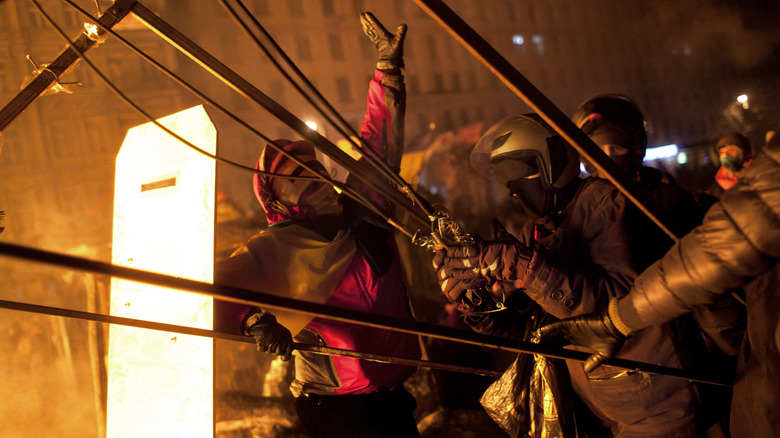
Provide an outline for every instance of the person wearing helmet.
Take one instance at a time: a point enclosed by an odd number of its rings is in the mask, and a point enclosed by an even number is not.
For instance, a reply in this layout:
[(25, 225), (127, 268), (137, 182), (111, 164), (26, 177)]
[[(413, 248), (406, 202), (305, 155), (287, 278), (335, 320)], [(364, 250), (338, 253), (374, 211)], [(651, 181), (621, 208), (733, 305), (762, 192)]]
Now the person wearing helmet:
[[(644, 237), (635, 230), (641, 212), (606, 179), (579, 177), (579, 158), (575, 150), (536, 114), (509, 117), (497, 123), (486, 132), (475, 147), (472, 158), (475, 167), (494, 175), (516, 202), (519, 211), (535, 225), (534, 238), (524, 244), (506, 233), (498, 240), (476, 240), (473, 244), (439, 250), (434, 257), (434, 266), (443, 293), (451, 302), (467, 304), (469, 292), (488, 286), (498, 301), (509, 302), (520, 294), (528, 297), (555, 318), (566, 318), (599, 310), (613, 298), (626, 296), (633, 280), (644, 267), (637, 257)], [(615, 436), (649, 437), (668, 436), (692, 436), (704, 430), (706, 422), (700, 412), (697, 389), (689, 382), (670, 377), (608, 367), (595, 372), (585, 372), (581, 363), (568, 360), (566, 364), (574, 391), (599, 421), (599, 426), (607, 429)], [(675, 347), (680, 338), (690, 334), (668, 324), (634, 338), (621, 354), (622, 358), (679, 367), (686, 361)], [(500, 318), (504, 311), (479, 314), (480, 326), (492, 328), (484, 319)]]
[(780, 245), (780, 135), (769, 136), (766, 145), (747, 168), (742, 170), (738, 182), (709, 209), (702, 224), (677, 242), (665, 256), (646, 270), (636, 279), (629, 295), (614, 300), (606, 309), (553, 323), (540, 329), (539, 336), (542, 343), (565, 341), (596, 351), (586, 362), (587, 369), (594, 369), (606, 360), (623, 351), (621, 347), (648, 328), (668, 323), (702, 305), (713, 302), (736, 287), (745, 286), (748, 329), (739, 353), (738, 367), (734, 380), (730, 417), (731, 437), (775, 437), (780, 427), (780, 296)]
[[(673, 177), (654, 168), (643, 165), (647, 144), (647, 124), (641, 111), (633, 100), (622, 94), (602, 94), (591, 98), (579, 105), (571, 120), (607, 155), (611, 158), (670, 215), (683, 232), (687, 232), (701, 222), (703, 213), (692, 194), (679, 187)], [(591, 176), (602, 177), (589, 160), (583, 160), (584, 167)], [(661, 243), (666, 240), (659, 235)]]
[[(398, 318), (411, 319), (400, 260), (392, 230), (337, 193), (324, 166), (317, 160), (314, 146), (306, 141), (278, 140), (264, 148), (255, 167), (264, 173), (253, 176), (254, 192), (265, 213), (269, 227), (248, 240), (245, 246), (217, 264), (216, 282), (343, 308)], [(415, 367), (298, 351), (295, 355), (295, 378), (290, 388), (296, 399), (296, 408), (301, 423), (311, 437), (371, 436), (381, 437), (420, 436), (413, 416), (416, 400), (403, 387), (403, 382), (415, 371)], [(420, 358), (419, 340), (414, 335), (282, 311), (271, 313), (260, 308), (220, 301), (216, 318), (221, 328), (254, 337), (258, 350), (290, 360), (294, 342), (410, 358)], [(395, 171), (399, 170), (403, 141), (403, 117), (405, 109), (405, 94), (402, 72), (405, 25), (399, 25), (395, 34), (389, 33), (371, 13), (361, 13), (361, 21), (365, 33), (378, 48), (379, 61), (368, 91), (368, 104), (361, 130), (362, 140)], [(376, 201), (377, 207), (390, 214), (375, 192), (360, 188), (363, 195)], [(353, 187), (353, 181), (349, 177), (346, 185)]]
[[(671, 176), (656, 169), (642, 164), (646, 153), (647, 138), (646, 121), (637, 104), (627, 96), (619, 94), (601, 94), (587, 100), (579, 106), (572, 117), (572, 121), (598, 146), (632, 177), (639, 187), (645, 190), (683, 234), (700, 224), (703, 217), (702, 207), (693, 195), (679, 186)], [(736, 356), (745, 330), (746, 318), (744, 306), (731, 296), (725, 296), (717, 303), (696, 309), (693, 316), (700, 329), (710, 354), (718, 357), (723, 364), (729, 361), (721, 356)], [(646, 256), (643, 265), (652, 263), (663, 255), (673, 243), (664, 232), (647, 218), (643, 216), (641, 221), (642, 233), (649, 235), (642, 252)], [(598, 172), (589, 161), (585, 160), (584, 165), (587, 171), (598, 178)]]

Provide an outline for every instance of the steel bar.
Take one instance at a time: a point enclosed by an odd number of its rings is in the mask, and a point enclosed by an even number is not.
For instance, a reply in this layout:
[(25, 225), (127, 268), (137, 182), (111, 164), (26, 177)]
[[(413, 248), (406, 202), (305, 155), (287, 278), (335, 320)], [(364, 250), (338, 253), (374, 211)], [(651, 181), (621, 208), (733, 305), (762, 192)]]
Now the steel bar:
[[(249, 343), (255, 343), (254, 338), (225, 332), (157, 322), (74, 310), (5, 300), (0, 300), (0, 308), (83, 320), (102, 323), (121, 325), (145, 329), (238, 342)], [(439, 370), (497, 377), (501, 375), (501, 371), (476, 368), (425, 360), (407, 358), (364, 352), (293, 342), (294, 350), (311, 352), (316, 354), (347, 357), (378, 362), (399, 364), (413, 366), (420, 366)]]
[(312, 143), (321, 151), (350, 172), (354, 176), (392, 202), (408, 211), (412, 217), (426, 226), (430, 226), (430, 219), (402, 193), (382, 179), (375, 177), (375, 170), (366, 163), (354, 159), (329, 140), (310, 128), (305, 123), (229, 68), (158, 16), (138, 2), (132, 6), (132, 13), (143, 23), (180, 51), (192, 59), (205, 69), (244, 97), (257, 104)]
[[(43, 93), (59, 81), (60, 77), (75, 67), (80, 58), (80, 54), (68, 46), (4, 107), (0, 111), (0, 131), (2, 131), (38, 98)], [(107, 28), (112, 28), (125, 17), (136, 0), (118, 0), (97, 20)], [(92, 48), (98, 43), (83, 32), (73, 43), (82, 53)]]
[[(553, 358), (583, 361), (589, 357), (588, 353), (496, 337), (446, 327), (399, 319), (347, 309), (339, 308), (238, 288), (207, 283), (130, 268), (59, 253), (7, 243), (0, 242), (0, 254), (61, 267), (100, 274), (197, 293), (226, 301), (262, 307), (269, 310), (284, 310), (346, 322), (354, 323), (438, 339), (519, 353), (537, 354)], [(732, 385), (719, 376), (712, 376), (697, 372), (617, 358), (613, 358), (604, 363), (632, 370), (654, 373), (715, 385)]]
[[(415, 202), (423, 207), (427, 216), (433, 216), (434, 212), (432, 207), (397, 173), (391, 170), (389, 166), (369, 147), (360, 139), (358, 133), (346, 121), (341, 115), (308, 79), (292, 60), (276, 42), (270, 34), (254, 16), (241, 0), (233, 0), (236, 6), (231, 5), (228, 0), (220, 0), (223, 6), (237, 23), (266, 55), (277, 68), (309, 103), (316, 108), (325, 119), (348, 140), (363, 157), (386, 178), (398, 185), (401, 191), (409, 194)], [(267, 45), (260, 40), (238, 13), (237, 8), (241, 10), (246, 18), (263, 37)], [(351, 137), (359, 138), (355, 142)], [(303, 87), (308, 89), (309, 96)], [(316, 104), (315, 100), (319, 101), (321, 105)], [(281, 58), (281, 62), (275, 58)]]
[(682, 236), (681, 230), (650, 196), (640, 189), (635, 182), (562, 112), (542, 93), (532, 84), (509, 62), (441, 0), (414, 0), (421, 8), (433, 18), (464, 46), (512, 91), (518, 96), (535, 112), (540, 116), (583, 156), (599, 170), (599, 174), (607, 178), (645, 214), (652, 220), (675, 242)]

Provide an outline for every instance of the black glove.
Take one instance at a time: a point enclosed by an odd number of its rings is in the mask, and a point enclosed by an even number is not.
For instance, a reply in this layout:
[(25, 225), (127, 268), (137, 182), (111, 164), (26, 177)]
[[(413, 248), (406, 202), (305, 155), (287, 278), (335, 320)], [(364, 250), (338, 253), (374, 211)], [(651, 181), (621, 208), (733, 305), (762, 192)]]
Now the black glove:
[(371, 12), (362, 12), (360, 16), (362, 27), (364, 32), (376, 46), (378, 50), (379, 59), (376, 67), (380, 69), (404, 68), (403, 53), (403, 44), (407, 28), (407, 24), (402, 24), (397, 27), (395, 35), (389, 33)]
[[(593, 371), (605, 361), (615, 356), (625, 342), (632, 334), (626, 326), (623, 333), (618, 329), (610, 316), (610, 311), (608, 307), (599, 313), (593, 313), (557, 321), (539, 328), (535, 334), (535, 340), (541, 343), (556, 341), (564, 339), (573, 344), (590, 348), (596, 351), (584, 363), (584, 370), (588, 372)], [(613, 315), (616, 310), (617, 299), (609, 304), (614, 308)]]
[(245, 327), (243, 331), (246, 335), (254, 337), (258, 350), (270, 354), (281, 356), (281, 361), (287, 361), (291, 358), (293, 347), (293, 340), (290, 331), (276, 321), (275, 316), (269, 313), (258, 311), (248, 316), (244, 325)]

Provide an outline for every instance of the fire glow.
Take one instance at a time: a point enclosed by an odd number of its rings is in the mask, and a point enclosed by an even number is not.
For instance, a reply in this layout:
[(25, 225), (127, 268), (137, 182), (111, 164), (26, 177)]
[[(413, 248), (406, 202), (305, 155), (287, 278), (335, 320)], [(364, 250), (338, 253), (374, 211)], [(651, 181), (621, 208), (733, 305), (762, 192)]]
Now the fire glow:
[[(114, 216), (113, 264), (121, 265), (201, 281), (213, 282), (214, 215), (215, 199), (215, 161), (193, 150), (150, 122), (130, 129), (117, 157)], [(108, 437), (213, 437), (213, 343), (211, 339), (116, 325), (111, 325), (109, 333), (107, 431)], [(213, 305), (211, 297), (114, 278), (111, 284), (111, 315), (208, 329), (212, 329)], [(195, 145), (214, 155), (216, 148), (216, 130), (201, 105), (158, 120), (162, 124)]]

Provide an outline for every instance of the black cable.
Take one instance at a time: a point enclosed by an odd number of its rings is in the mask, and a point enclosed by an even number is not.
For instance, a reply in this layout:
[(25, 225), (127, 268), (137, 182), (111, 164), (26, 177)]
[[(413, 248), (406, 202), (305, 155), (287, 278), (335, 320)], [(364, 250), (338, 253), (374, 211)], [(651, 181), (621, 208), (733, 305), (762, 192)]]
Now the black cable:
[(163, 126), (119, 90), (84, 54), (74, 47), (70, 40), (35, 0), (30, 0), (41, 12), (52, 27), (67, 41), (70, 46), (96, 73), (113, 92), (142, 115), (170, 135), (197, 151), (217, 161), (259, 174), (287, 179), (306, 180), (321, 180), (333, 186), (369, 209), (393, 225), (396, 224), (379, 211), (374, 204), (346, 185), (322, 175), (311, 168), (307, 164), (277, 145), (272, 140), (261, 133), (179, 77), (112, 30), (105, 27), (87, 12), (69, 0), (63, 1), (94, 22), (102, 29), (118, 39), (129, 48), (173, 79), (194, 94), (255, 134), (281, 153), (315, 175), (314, 177), (282, 175), (258, 170), (211, 154), (194, 145), (171, 130)]
[[(275, 52), (306, 86), (335, 117), (339, 123), (333, 120), (301, 87), (285, 70), (270, 52), (268, 48), (257, 38), (236, 13), (226, 0), (220, 0), (220, 2), (254, 42), (266, 55), (288, 81), (340, 134), (366, 158), (369, 163), (386, 177), (400, 186), (400, 190), (413, 200), (429, 218), (433, 216), (433, 212), (429, 209), (426, 201), (420, 197), (406, 181), (388, 167), (386, 163), (375, 156), (373, 150), (365, 144), (356, 132), (308, 79), (266, 30), (246, 7), (241, 0), (234, 0), (244, 13), (272, 46)], [(360, 146), (353, 141), (352, 136), (360, 140)], [(344, 131), (349, 129), (349, 133)]]
[[(111, 29), (107, 28), (88, 13), (70, 0), (62, 0), (67, 4), (92, 21), (100, 28), (118, 39), (137, 54), (161, 70), (178, 83), (206, 102), (238, 122), (268, 143), (273, 143), (271, 139), (253, 128), (210, 98), (195, 88), (126, 40)], [(245, 170), (264, 175), (287, 179), (304, 180), (317, 180), (322, 178), (315, 177), (280, 175), (255, 169), (211, 154), (172, 134), (190, 147), (217, 161)], [(89, 60), (84, 59), (89, 65), (109, 87), (127, 103), (135, 108), (138, 107), (122, 93)], [(55, 23), (49, 19), (49, 23), (66, 39), (68, 38)], [(281, 152), (299, 164), (305, 164), (285, 152)], [(153, 121), (152, 117), (144, 112), (140, 111), (144, 117)], [(86, 58), (84, 53), (74, 49), (82, 59)], [(44, 15), (46, 14), (40, 7), (36, 5)]]

